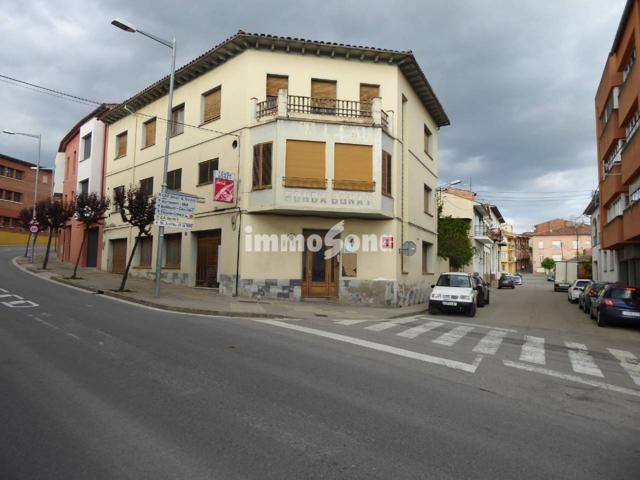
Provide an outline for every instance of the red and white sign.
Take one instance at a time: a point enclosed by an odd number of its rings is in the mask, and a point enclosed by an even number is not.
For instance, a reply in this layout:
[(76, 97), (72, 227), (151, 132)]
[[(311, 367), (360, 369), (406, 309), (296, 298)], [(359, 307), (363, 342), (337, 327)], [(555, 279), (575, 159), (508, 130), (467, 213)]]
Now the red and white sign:
[(393, 249), (394, 247), (394, 237), (389, 235), (385, 235), (381, 237), (381, 248), (384, 249)]
[(34, 234), (39, 232), (39, 225), (37, 224), (31, 224), (29, 228), (30, 233)]
[(235, 177), (234, 173), (215, 170), (214, 173), (214, 201), (229, 203), (234, 203), (235, 189)]

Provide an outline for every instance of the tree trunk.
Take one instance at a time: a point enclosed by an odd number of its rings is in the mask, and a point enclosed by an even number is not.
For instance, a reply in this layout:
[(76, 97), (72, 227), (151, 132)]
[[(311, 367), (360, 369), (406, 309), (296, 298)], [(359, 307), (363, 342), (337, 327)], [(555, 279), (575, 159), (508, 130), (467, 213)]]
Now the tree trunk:
[(119, 289), (117, 291), (121, 292), (125, 290), (125, 287), (128, 276), (129, 270), (141, 236), (141, 234), (138, 234), (135, 239), (134, 245), (126, 266)]
[(83, 251), (87, 235), (87, 228), (86, 225), (83, 232), (83, 236), (80, 248), (74, 268), (74, 273), (73, 271), (72, 279), (76, 279), (77, 277), (77, 271), (79, 264)]
[(37, 240), (39, 232), (38, 232), (33, 235), (33, 240), (31, 248), (31, 256), (34, 260), (35, 262), (35, 247)]
[(53, 234), (53, 228), (50, 227), (45, 255), (42, 268), (44, 270), (46, 270), (48, 263)]
[(29, 233), (27, 237), (27, 241), (26, 243), (24, 257), (27, 258), (28, 256), (29, 245), (30, 245), (32, 235), (29, 231)]

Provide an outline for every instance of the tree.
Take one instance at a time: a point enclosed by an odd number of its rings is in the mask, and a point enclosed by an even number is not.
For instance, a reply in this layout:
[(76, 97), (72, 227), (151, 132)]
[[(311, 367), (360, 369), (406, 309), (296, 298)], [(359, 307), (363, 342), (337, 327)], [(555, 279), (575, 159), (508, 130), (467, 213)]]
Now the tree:
[(155, 215), (155, 198), (136, 186), (130, 186), (125, 193), (123, 188), (115, 190), (114, 204), (119, 211), (123, 222), (128, 223), (137, 229), (137, 232), (132, 250), (129, 257), (118, 291), (124, 291), (131, 264), (138, 245), (142, 238), (150, 235), (151, 227), (153, 223)]
[(21, 209), (19, 213), (18, 220), (20, 228), (28, 232), (26, 244), (25, 249), (24, 257), (28, 257), (28, 252), (31, 236), (29, 229), (31, 221), (33, 217), (33, 207), (28, 208), (26, 207)]
[(75, 213), (75, 206), (74, 202), (68, 203), (58, 199), (55, 199), (50, 201), (46, 201), (45, 212), (49, 229), (49, 233), (45, 255), (42, 267), (42, 269), (46, 269), (48, 264), (49, 257), (52, 238), (55, 232), (56, 236), (59, 230)]
[(541, 263), (541, 266), (546, 270), (553, 270), (555, 267), (555, 262), (552, 258), (546, 257), (546, 259), (545, 257)]
[(83, 193), (76, 195), (74, 218), (83, 224), (83, 237), (74, 268), (73, 276), (70, 278), (77, 279), (77, 271), (88, 233), (88, 229), (93, 225), (100, 224), (105, 217), (105, 213), (109, 206), (109, 199), (105, 198), (101, 198), (97, 193)]
[(470, 237), (470, 224), (468, 220), (449, 216), (442, 216), (442, 203), (438, 204), (438, 256), (449, 259), (450, 267), (457, 269), (469, 264), (473, 257), (473, 249)]

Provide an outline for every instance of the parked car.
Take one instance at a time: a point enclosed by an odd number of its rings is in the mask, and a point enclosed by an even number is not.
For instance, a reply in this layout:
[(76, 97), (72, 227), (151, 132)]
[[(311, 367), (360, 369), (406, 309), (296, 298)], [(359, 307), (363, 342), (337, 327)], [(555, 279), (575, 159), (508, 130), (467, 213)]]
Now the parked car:
[(640, 290), (634, 287), (626, 287), (614, 285), (607, 285), (601, 291), (598, 297), (598, 302), (594, 302), (592, 309), (592, 317), (594, 313), (598, 326), (602, 327), (610, 323), (623, 323), (635, 325), (640, 325)]
[(490, 287), (478, 274), (474, 274), (472, 278), (477, 292), (477, 296), (476, 300), (477, 306), (482, 308), (490, 303)]
[(451, 311), (464, 313), (470, 317), (475, 316), (477, 308), (476, 303), (477, 290), (474, 287), (475, 283), (471, 275), (467, 273), (453, 272), (448, 272), (440, 275), (436, 284), (431, 286), (432, 290), (429, 300), (428, 307), (430, 314), (435, 314), (439, 311)]
[(547, 281), (555, 282), (555, 276), (553, 272), (551, 272), (547, 274)]
[(517, 273), (514, 276), (513, 274), (514, 280), (515, 285), (522, 285), (523, 283), (522, 277), (521, 274)]
[(591, 281), (588, 279), (577, 279), (569, 286), (568, 291), (568, 301), (572, 303), (577, 303), (580, 294)]
[(600, 282), (590, 282), (581, 293), (578, 300), (579, 308), (588, 314), (590, 311), (593, 300), (608, 283)]
[(498, 289), (507, 288), (515, 289), (515, 281), (514, 277), (508, 274), (503, 274), (498, 281)]

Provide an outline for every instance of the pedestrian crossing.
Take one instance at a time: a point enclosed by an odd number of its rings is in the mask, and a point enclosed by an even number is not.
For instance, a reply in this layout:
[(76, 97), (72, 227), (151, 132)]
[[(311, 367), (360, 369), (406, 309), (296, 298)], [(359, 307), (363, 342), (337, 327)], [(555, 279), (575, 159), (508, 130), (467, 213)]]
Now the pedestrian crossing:
[[(441, 319), (436, 320), (425, 317), (411, 317), (383, 321), (359, 320), (338, 320), (334, 322), (338, 326), (359, 328), (368, 332), (392, 335), (399, 338), (424, 341), (445, 347), (452, 347), (464, 344), (467, 349), (470, 341), (474, 342), (471, 351), (476, 354), (496, 355), (506, 340), (518, 349), (518, 358), (522, 365), (530, 365), (534, 368), (546, 367), (548, 362), (547, 353), (549, 349), (545, 338), (531, 335), (518, 336), (515, 330), (504, 328), (483, 326)], [(565, 341), (559, 355), (554, 355), (552, 363), (564, 360), (575, 374), (601, 379), (605, 377), (605, 373), (585, 344), (572, 341)], [(629, 351), (609, 348), (607, 354), (600, 353), (596, 355), (601, 360), (604, 356), (636, 385), (640, 387), (640, 362), (637, 356)], [(553, 346), (553, 352), (559, 351), (558, 346)]]

